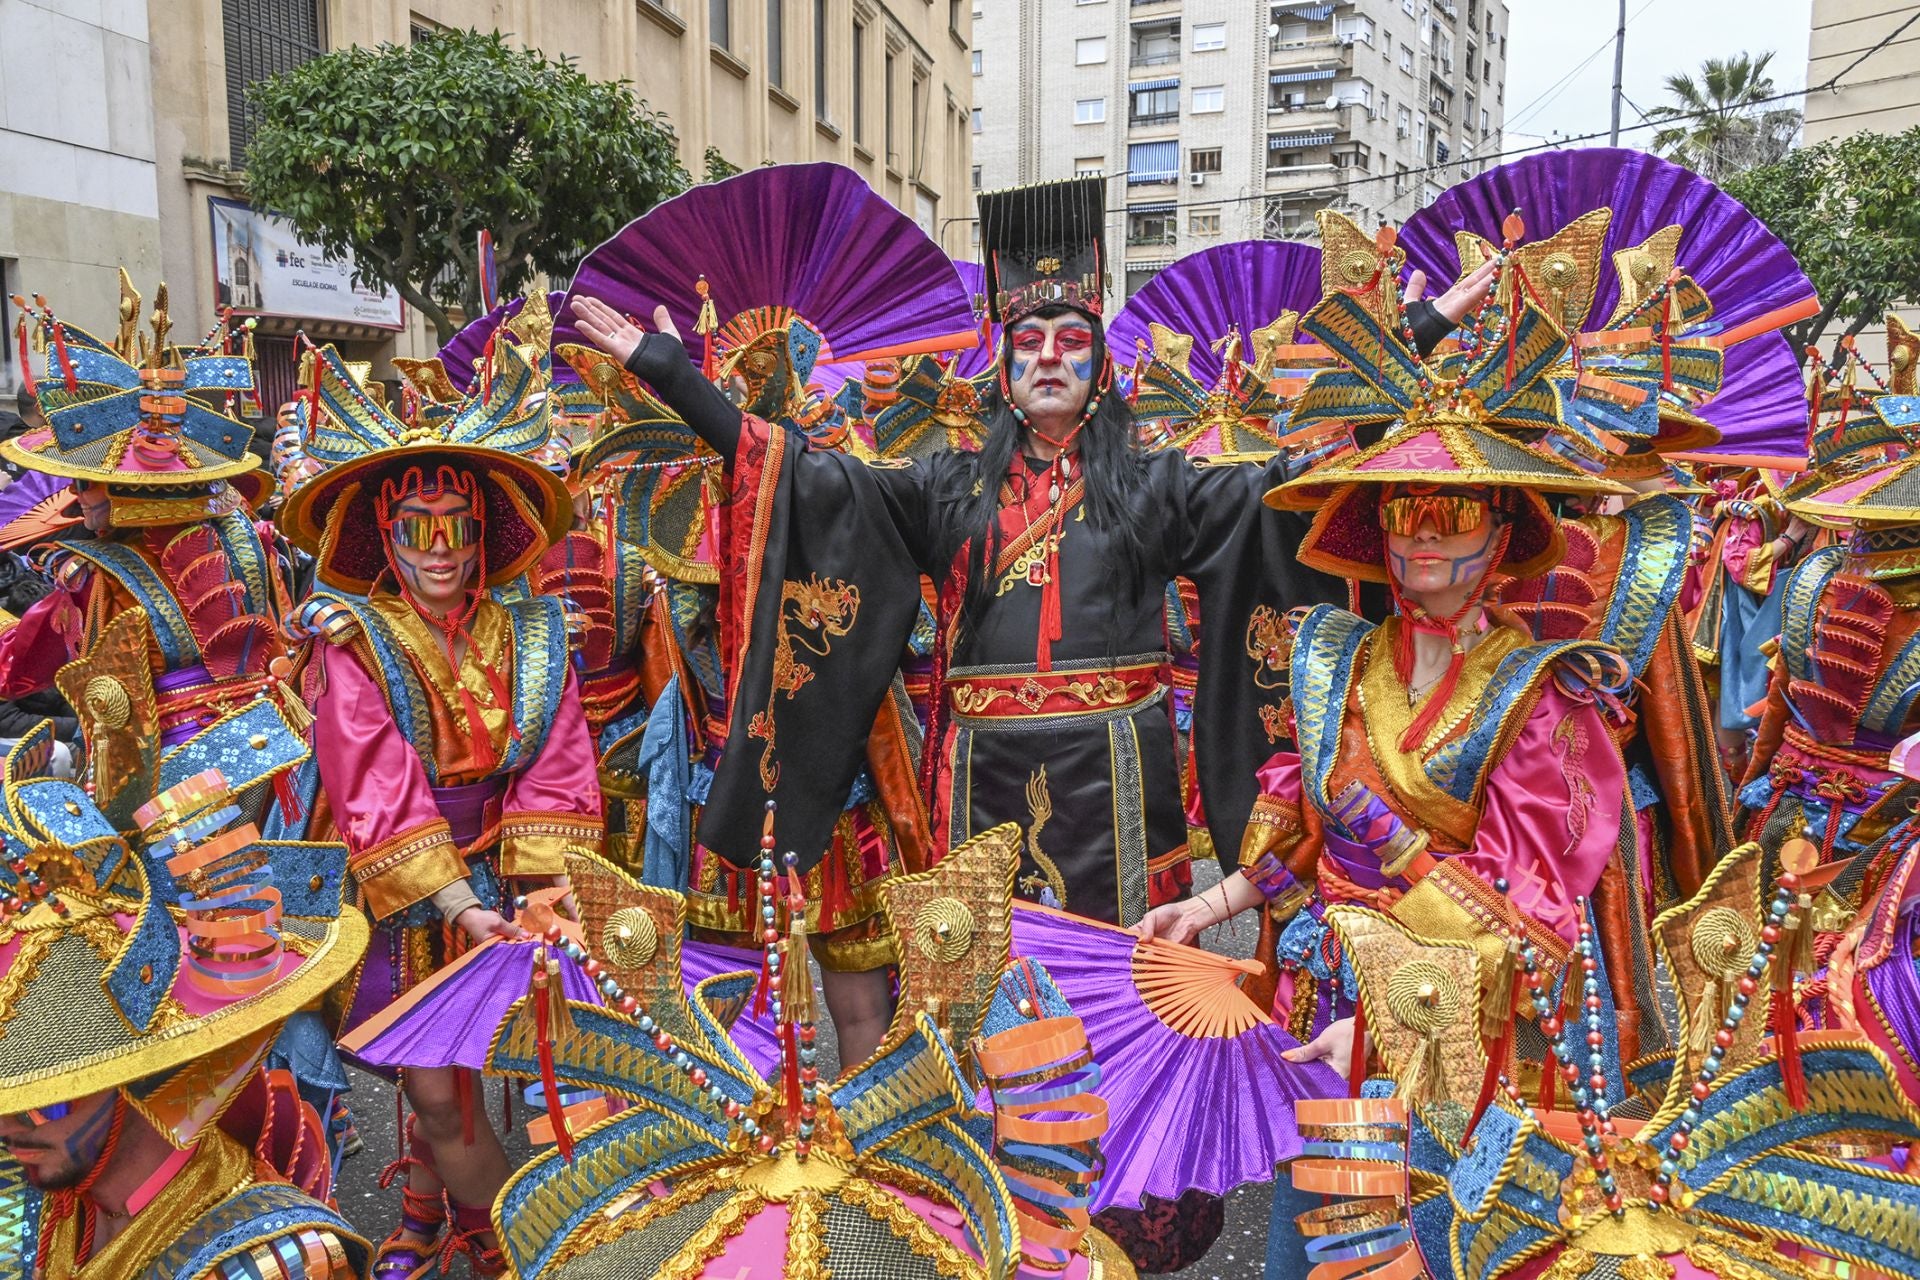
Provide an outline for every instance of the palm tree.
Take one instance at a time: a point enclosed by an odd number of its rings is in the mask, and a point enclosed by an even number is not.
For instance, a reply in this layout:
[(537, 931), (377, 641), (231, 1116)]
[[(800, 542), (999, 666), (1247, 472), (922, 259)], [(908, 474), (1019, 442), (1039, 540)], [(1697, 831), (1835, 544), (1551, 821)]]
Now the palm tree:
[(1778, 160), (1791, 145), (1800, 127), (1800, 114), (1792, 109), (1766, 109), (1776, 90), (1766, 71), (1774, 53), (1741, 54), (1726, 59), (1708, 58), (1697, 77), (1683, 72), (1669, 77), (1665, 86), (1674, 103), (1649, 112), (1649, 120), (1671, 122), (1654, 135), (1651, 149), (1714, 181), (1753, 166)]

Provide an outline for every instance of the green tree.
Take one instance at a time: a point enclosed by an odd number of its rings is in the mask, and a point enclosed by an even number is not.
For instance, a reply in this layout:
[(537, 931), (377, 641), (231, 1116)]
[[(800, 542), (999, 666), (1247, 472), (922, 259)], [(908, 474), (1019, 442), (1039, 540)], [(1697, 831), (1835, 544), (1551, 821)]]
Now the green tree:
[(1722, 185), (1768, 225), (1788, 245), (1819, 292), (1821, 312), (1783, 331), (1798, 351), (1814, 344), (1836, 323), (1848, 337), (1878, 322), (1891, 305), (1920, 298), (1920, 125), (1898, 134), (1864, 132), (1793, 150), (1777, 162), (1751, 168), (1730, 177)]
[(445, 31), (408, 46), (345, 47), (252, 87), (259, 122), (247, 156), (247, 186), (253, 203), (288, 215), (300, 235), (336, 255), (352, 253), (361, 284), (390, 286), (432, 321), (442, 343), (455, 332), (454, 305), (471, 317), (481, 310), (477, 233), (491, 231), (501, 292), (517, 294), (535, 273), (568, 274), (584, 253), (634, 217), (689, 185), (672, 127), (620, 82), (593, 81), (564, 60), (509, 46), (499, 32)]
[(729, 162), (717, 146), (709, 145), (703, 154), (704, 174), (702, 179), (704, 183), (718, 182), (742, 172), (741, 168)]
[(1754, 165), (1775, 162), (1787, 153), (1800, 129), (1800, 113), (1790, 108), (1768, 108), (1776, 87), (1765, 71), (1774, 55), (1770, 52), (1756, 56), (1742, 53), (1728, 59), (1708, 58), (1697, 76), (1681, 72), (1667, 78), (1666, 88), (1674, 103), (1649, 111), (1648, 120), (1670, 122), (1654, 134), (1651, 149), (1715, 182)]

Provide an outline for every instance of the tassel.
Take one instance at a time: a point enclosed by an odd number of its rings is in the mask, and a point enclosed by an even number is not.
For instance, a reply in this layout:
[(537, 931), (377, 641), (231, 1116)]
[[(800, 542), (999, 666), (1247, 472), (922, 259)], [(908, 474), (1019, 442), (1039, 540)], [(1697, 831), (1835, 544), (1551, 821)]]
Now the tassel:
[(491, 772), (499, 761), (499, 755), (493, 744), (477, 701), (470, 691), (463, 684), (460, 688), (460, 696), (477, 762), (482, 772)]
[(1489, 1053), (1488, 1062), (1465, 1132), (1470, 1136), (1490, 1107), (1507, 1063), (1512, 1054), (1515, 1024), (1515, 1020), (1509, 1016)]
[(276, 798), (283, 815), (289, 823), (298, 824), (305, 818), (305, 808), (293, 783), (292, 771), (283, 769), (273, 777), (273, 785)]
[[(23, 313), (16, 328), (17, 349), (20, 354), (22, 373), (22, 386), (30, 394), (37, 394), (37, 384), (33, 375), (28, 336), (28, 318)], [(14, 300), (17, 306), (24, 310), (25, 301), (16, 294)]]
[(729, 916), (737, 915), (741, 908), (741, 899), (740, 888), (741, 876), (738, 870), (728, 865), (721, 868), (720, 874), (726, 885)]
[(704, 342), (702, 369), (704, 377), (711, 381), (718, 377), (715, 336), (719, 327), (716, 308), (710, 296), (710, 287), (703, 274), (697, 280), (695, 288), (701, 302), (693, 329), (696, 334), (702, 335)]
[(1662, 387), (1664, 391), (1673, 391), (1671, 322), (1672, 308), (1672, 288), (1677, 278), (1677, 272), (1669, 277), (1662, 304), (1662, 316), (1659, 333), (1662, 367)]
[(1499, 1079), (1511, 1054), (1516, 1018), (1513, 1008), (1513, 982), (1520, 966), (1520, 939), (1509, 935), (1505, 950), (1484, 996), (1481, 1008), (1481, 1037), (1492, 1045), (1480, 1090), (1470, 1115), (1466, 1131), (1471, 1134), (1492, 1102)]
[(51, 328), (55, 353), (69, 393), (78, 394), (79, 384), (65, 339), (64, 326), (56, 321)]
[(1812, 903), (1811, 895), (1803, 892), (1798, 897), (1782, 928), (1773, 959), (1771, 1003), (1771, 1029), (1775, 1037), (1775, 1047), (1789, 1104), (1797, 1111), (1804, 1111), (1809, 1103), (1798, 1037), (1794, 990), (1796, 974), (1803, 963), (1811, 964), (1809, 919)]
[[(789, 1117), (798, 1118), (801, 1104), (800, 1071), (795, 1030), (792, 1021), (784, 1021), (780, 1024), (778, 1035), (781, 1048), (781, 1071), (786, 1113)], [(805, 972), (803, 960), (800, 971), (803, 981)]]
[(463, 1146), (472, 1147), (476, 1141), (474, 1084), (473, 1077), (469, 1071), (460, 1069), (455, 1074), (455, 1091), (461, 1114)]
[[(1352, 1054), (1348, 1075), (1349, 1097), (1359, 1098), (1366, 1076), (1367, 1044), (1367, 1026), (1364, 1002), (1356, 1000), (1354, 1008)], [(1335, 983), (1335, 996), (1338, 996), (1338, 984)]]
[(533, 972), (533, 997), (536, 1026), (537, 1056), (545, 1106), (559, 1152), (565, 1161), (572, 1162), (573, 1142), (568, 1128), (557, 1081), (554, 1053), (552, 1000), (557, 993), (557, 963), (550, 961), (543, 946), (536, 956)]

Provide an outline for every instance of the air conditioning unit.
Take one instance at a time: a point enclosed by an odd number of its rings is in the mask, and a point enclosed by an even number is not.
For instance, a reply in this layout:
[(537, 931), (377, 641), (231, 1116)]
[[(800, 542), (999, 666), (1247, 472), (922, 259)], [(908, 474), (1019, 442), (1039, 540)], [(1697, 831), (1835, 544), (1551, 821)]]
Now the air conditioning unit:
[(1189, 174), (1189, 181), (1191, 186), (1200, 187), (1205, 185), (1206, 178), (1206, 174), (1197, 172)]
[(1405, 138), (1409, 135), (1409, 130), (1407, 126), (1401, 125), (1396, 127), (1396, 136), (1400, 138)]

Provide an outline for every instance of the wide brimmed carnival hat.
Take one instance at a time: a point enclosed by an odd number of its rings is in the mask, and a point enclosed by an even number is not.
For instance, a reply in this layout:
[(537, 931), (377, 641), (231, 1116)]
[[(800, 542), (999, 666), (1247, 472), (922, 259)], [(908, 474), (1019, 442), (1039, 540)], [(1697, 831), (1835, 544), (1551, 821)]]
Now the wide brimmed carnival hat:
[[(270, 1047), (279, 1024), (349, 974), (365, 948), (369, 929), (359, 911), (342, 911), (347, 855), (342, 845), (268, 841), (241, 814), (242, 794), (305, 760), (308, 750), (272, 703), (262, 699), (224, 718), (158, 759), (153, 773), (138, 776), (158, 791), (132, 811), (137, 833), (125, 835), (80, 784), (39, 776), (52, 752), (51, 726), (44, 723), (23, 737), (5, 758), (0, 823), (0, 988), (0, 1114), (18, 1114), (116, 1087), (178, 1147), (215, 1119)], [(85, 682), (90, 693), (107, 694), (97, 673)], [(95, 790), (115, 809), (129, 797)]]
[(224, 324), (198, 346), (173, 344), (166, 287), (159, 286), (147, 331), (142, 333), (141, 298), (122, 269), (119, 330), (110, 344), (57, 317), (40, 297), (35, 312), (18, 296), (14, 303), (34, 319), (33, 345), (43, 353), (43, 375), (27, 384), (38, 396), (49, 426), (0, 443), (0, 454), (19, 464), (68, 479), (106, 485), (114, 504), (114, 522), (125, 526), (181, 523), (238, 510), (244, 500), (224, 482), (256, 468), (260, 460), (248, 450), (254, 430), (231, 414), (241, 398), (252, 396), (255, 375), (242, 335), (238, 354)]
[[(972, 347), (979, 340), (971, 293), (950, 260), (910, 217), (882, 198), (854, 170), (828, 163), (770, 165), (694, 188), (648, 211), (585, 256), (566, 297), (592, 297), (647, 323), (663, 304), (708, 378), (744, 377), (753, 403), (772, 407), (772, 416), (797, 419), (832, 402), (809, 395), (808, 384), (815, 365)], [(560, 308), (555, 341), (582, 344), (569, 306)]]
[(1317, 346), (1293, 344), (1298, 319), (1322, 297), (1322, 256), (1319, 248), (1293, 242), (1248, 241), (1211, 247), (1178, 260), (1127, 299), (1110, 324), (1107, 337), (1121, 359), (1135, 359), (1131, 396), (1136, 419), (1151, 426), (1159, 444), (1201, 457), (1260, 457), (1277, 452), (1288, 429), (1288, 403), (1315, 369), (1332, 365), (1331, 353)]
[[(1392, 231), (1384, 228), (1376, 241), (1380, 266), (1363, 289), (1336, 290), (1311, 311), (1300, 327), (1327, 346), (1344, 367), (1314, 375), (1295, 408), (1295, 422), (1397, 423), (1382, 440), (1357, 452), (1336, 454), (1265, 495), (1269, 506), (1319, 512), (1298, 554), (1303, 563), (1330, 573), (1359, 580), (1387, 581), (1385, 534), (1379, 523), (1379, 506), (1387, 486), (1495, 488), (1511, 532), (1501, 571), (1511, 577), (1532, 576), (1552, 566), (1564, 552), (1564, 537), (1542, 493), (1627, 493), (1626, 486), (1564, 460), (1553, 451), (1528, 442), (1563, 431), (1559, 397), (1547, 375), (1566, 355), (1569, 340), (1550, 318), (1527, 299), (1512, 318), (1513, 333), (1482, 345), (1476, 359), (1452, 362), (1453, 377), (1442, 377), (1420, 359), (1404, 330), (1391, 263)], [(1322, 213), (1322, 222), (1346, 222), (1336, 214)]]
[(1815, 437), (1817, 486), (1796, 492), (1797, 484), (1785, 496), (1789, 511), (1826, 527), (1920, 525), (1920, 395), (1883, 395), (1874, 400), (1865, 413), (1844, 428)]
[(717, 506), (724, 497), (720, 456), (613, 358), (597, 349), (563, 342), (557, 352), (596, 397), (601, 409), (596, 429), (574, 452), (574, 475), (610, 495), (609, 510), (615, 535), (638, 548), (644, 560), (658, 572), (680, 581), (713, 584), (720, 580), (712, 534)]
[(495, 338), (487, 374), (451, 412), (423, 413), (409, 424), (386, 410), (368, 392), (330, 345), (317, 351), (312, 399), (317, 405), (304, 446), (307, 455), (327, 468), (301, 484), (287, 499), (278, 521), (291, 542), (316, 556), (318, 577), (330, 586), (360, 594), (368, 592), (389, 566), (379, 515), (382, 487), (406, 488), (414, 471), (431, 487), (444, 466), (472, 475), (478, 485), (486, 586), (509, 581), (530, 567), (571, 524), (571, 497), (563, 480), (540, 462), (537, 454), (551, 436), (551, 412), (542, 352), (503, 328)]
[(977, 197), (988, 313), (993, 323), (1005, 326), (1048, 306), (1069, 306), (1097, 320), (1103, 313), (1107, 273), (1104, 233), (1106, 176), (1095, 175), (982, 193)]
[[(1522, 291), (1571, 335), (1579, 358), (1555, 373), (1568, 402), (1567, 418), (1586, 422), (1609, 441), (1609, 470), (1635, 479), (1660, 473), (1657, 455), (1710, 452), (1748, 458), (1797, 459), (1801, 432), (1786, 372), (1795, 364), (1784, 342), (1751, 343), (1817, 311), (1816, 291), (1783, 242), (1736, 200), (1688, 170), (1643, 152), (1597, 149), (1530, 156), (1457, 185), (1410, 219), (1399, 237), (1409, 264), (1439, 281), (1468, 273), (1492, 256), (1502, 258), (1500, 279), (1486, 316), (1495, 316)], [(1481, 337), (1477, 321), (1469, 320), (1463, 346)], [(1526, 242), (1526, 229), (1556, 229), (1543, 239)]]

